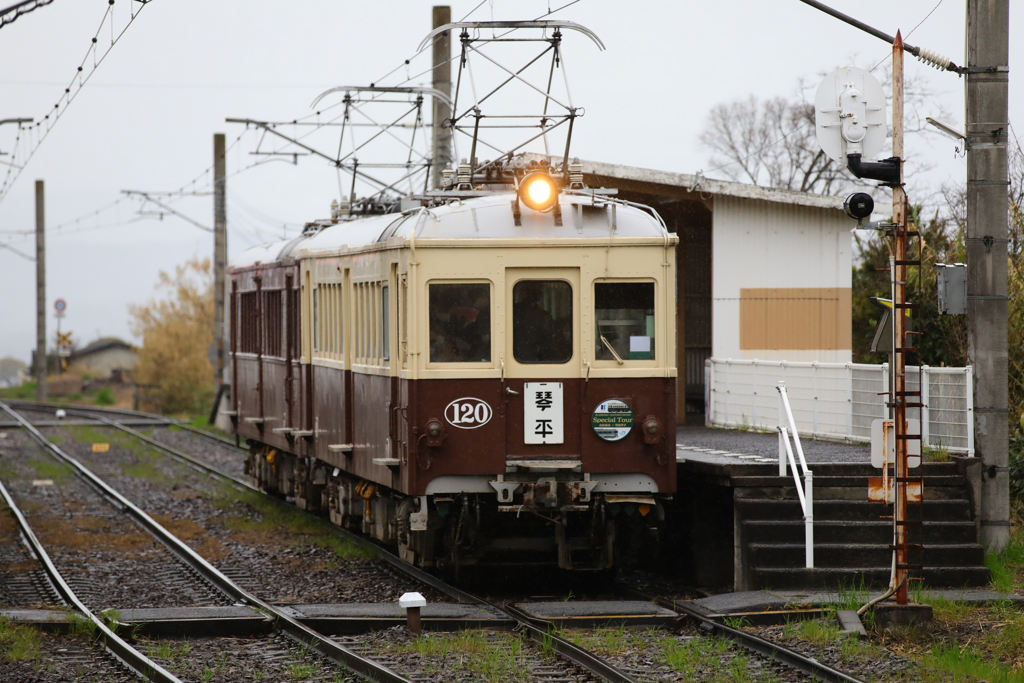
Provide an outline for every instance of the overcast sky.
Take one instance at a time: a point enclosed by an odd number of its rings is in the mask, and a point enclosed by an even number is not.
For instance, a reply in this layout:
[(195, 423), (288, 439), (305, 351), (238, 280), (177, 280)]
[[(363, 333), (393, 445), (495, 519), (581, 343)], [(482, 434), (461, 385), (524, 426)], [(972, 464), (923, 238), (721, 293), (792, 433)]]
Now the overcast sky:
[[(135, 341), (129, 330), (127, 305), (152, 299), (158, 272), (212, 251), (212, 235), (176, 217), (132, 221), (139, 204), (126, 199), (111, 207), (123, 189), (175, 190), (198, 178), (196, 189), (208, 189), (213, 133), (224, 132), (231, 145), (245, 126), (225, 123), (225, 117), (288, 120), (311, 115), (310, 102), (325, 89), (339, 85), (396, 84), (429, 68), (429, 50), (404, 66), (430, 28), (432, 2), (321, 0), (285, 3), (262, 0), (153, 0), (143, 9), (54, 126), (0, 205), (0, 240), (31, 255), (34, 224), (34, 180), (46, 180), (48, 305), (59, 296), (68, 301), (64, 330), (71, 329), (79, 346), (108, 334)], [(574, 130), (573, 153), (586, 159), (720, 177), (698, 139), (712, 106), (751, 95), (797, 97), (800, 77), (816, 85), (819, 73), (841, 65), (875, 65), (892, 52), (886, 44), (794, 0), (641, 1), (582, 0), (552, 16), (586, 25), (606, 43), (603, 53), (579, 33), (566, 35), (565, 48), (573, 102), (587, 111)], [(56, 0), (0, 29), (0, 120), (49, 114), (78, 69), (108, 8), (108, 0)], [(338, 196), (338, 175), (326, 162), (270, 163), (251, 168), (256, 139), (248, 133), (231, 148), (228, 161), (229, 252), (233, 255), (253, 244), (296, 232), (304, 221), (328, 215), (330, 201)], [(831, 5), (889, 33), (915, 31), (906, 42), (926, 46), (964, 64), (965, 0), (831, 0)], [(0, 247), (0, 354), (28, 360), (35, 343), (34, 264)], [(935, 135), (912, 146), (907, 171), (917, 202), (946, 182), (963, 182), (966, 164), (955, 153), (953, 140)], [(950, 73), (941, 73), (907, 56), (907, 75), (924, 79), (936, 96), (925, 114), (943, 113), (957, 128), (963, 125), (963, 80)], [(452, 18), (491, 19), (533, 19), (569, 0), (452, 1)], [(98, 56), (129, 22), (129, 0), (118, 0), (99, 32)], [(212, 196), (178, 198), (173, 206), (203, 225), (212, 225)], [(1019, 84), (1010, 82), (1010, 121), (1024, 121), (1024, 98)], [(0, 152), (12, 152), (17, 126), (0, 125)], [(1024, 38), (1024, 14), (1011, 15), (1010, 36)], [(914, 156), (931, 169), (915, 176)], [(94, 56), (88, 56), (83, 73), (92, 72)], [(1011, 53), (1011, 75), (1021, 59)], [(428, 74), (411, 82), (430, 85)], [(35, 140), (23, 135), (21, 151)], [(49, 316), (50, 340), (57, 322)]]

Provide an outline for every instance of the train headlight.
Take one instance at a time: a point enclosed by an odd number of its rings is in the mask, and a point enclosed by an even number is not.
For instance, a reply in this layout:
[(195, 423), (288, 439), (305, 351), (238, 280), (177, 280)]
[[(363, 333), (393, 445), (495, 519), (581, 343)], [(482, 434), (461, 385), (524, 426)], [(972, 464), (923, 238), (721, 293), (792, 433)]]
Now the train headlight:
[(558, 198), (558, 188), (553, 178), (545, 172), (534, 172), (527, 175), (520, 184), (518, 193), (521, 201), (529, 207), (538, 211), (546, 211), (553, 207)]

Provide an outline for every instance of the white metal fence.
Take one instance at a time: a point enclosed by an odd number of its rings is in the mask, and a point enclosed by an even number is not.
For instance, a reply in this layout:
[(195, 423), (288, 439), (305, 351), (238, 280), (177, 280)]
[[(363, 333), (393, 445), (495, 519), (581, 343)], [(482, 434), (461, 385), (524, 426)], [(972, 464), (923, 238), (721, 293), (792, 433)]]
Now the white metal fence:
[[(802, 434), (869, 443), (872, 420), (887, 417), (886, 403), (889, 383), (889, 364), (875, 365), (722, 359), (712, 358), (705, 362), (705, 399), (706, 423), (711, 426), (776, 430), (778, 426), (778, 381), (785, 381), (797, 426)], [(907, 418), (920, 419), (924, 444), (974, 456), (972, 370), (970, 366), (957, 368), (909, 366), (907, 370), (907, 391), (918, 391), (920, 376), (922, 409), (907, 410)]]

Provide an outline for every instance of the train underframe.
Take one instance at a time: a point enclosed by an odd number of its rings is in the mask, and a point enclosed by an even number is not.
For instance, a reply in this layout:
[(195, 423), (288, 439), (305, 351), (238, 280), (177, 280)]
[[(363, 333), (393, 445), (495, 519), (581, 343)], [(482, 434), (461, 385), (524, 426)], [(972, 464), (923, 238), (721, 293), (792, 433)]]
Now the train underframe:
[(255, 487), (285, 497), (293, 497), (298, 508), (327, 514), (333, 524), (361, 533), (393, 548), (405, 561), (454, 577), (481, 567), (539, 565), (579, 571), (608, 571), (637, 563), (656, 564), (664, 530), (666, 495), (605, 493), (589, 476), (574, 472), (551, 472), (496, 475), (491, 485), (495, 492), (458, 492), (411, 496), (352, 475), (314, 458), (302, 457), (253, 442), (244, 470)]

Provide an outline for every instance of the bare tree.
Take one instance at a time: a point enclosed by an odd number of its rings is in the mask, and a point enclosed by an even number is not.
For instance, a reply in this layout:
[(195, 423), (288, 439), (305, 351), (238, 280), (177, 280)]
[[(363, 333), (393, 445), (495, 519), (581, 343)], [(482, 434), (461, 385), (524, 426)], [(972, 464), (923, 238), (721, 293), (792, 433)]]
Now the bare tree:
[(798, 191), (825, 193), (851, 182), (852, 176), (821, 151), (814, 133), (814, 106), (778, 97), (762, 101), (751, 95), (748, 99), (716, 105), (710, 112), (707, 126), (700, 137), (701, 142), (714, 153), (711, 162), (724, 174), (733, 180)]
[[(809, 87), (806, 79), (800, 79), (797, 85), (801, 98), (788, 99), (777, 97), (762, 101), (754, 96), (714, 106), (709, 113), (707, 124), (700, 136), (701, 143), (712, 152), (711, 163), (716, 167), (714, 171), (736, 181), (777, 188), (823, 194), (834, 194), (853, 188), (870, 188), (873, 184), (856, 179), (845, 167), (829, 158), (820, 148), (816, 138), (814, 105), (806, 99), (816, 85)], [(921, 79), (908, 78), (905, 82), (905, 133), (911, 135), (927, 133), (923, 111), (926, 103), (934, 110), (932, 94)], [(891, 92), (891, 70), (887, 70), (882, 77), (884, 92)], [(916, 171), (924, 170), (918, 163)], [(935, 111), (941, 117), (945, 112)]]

